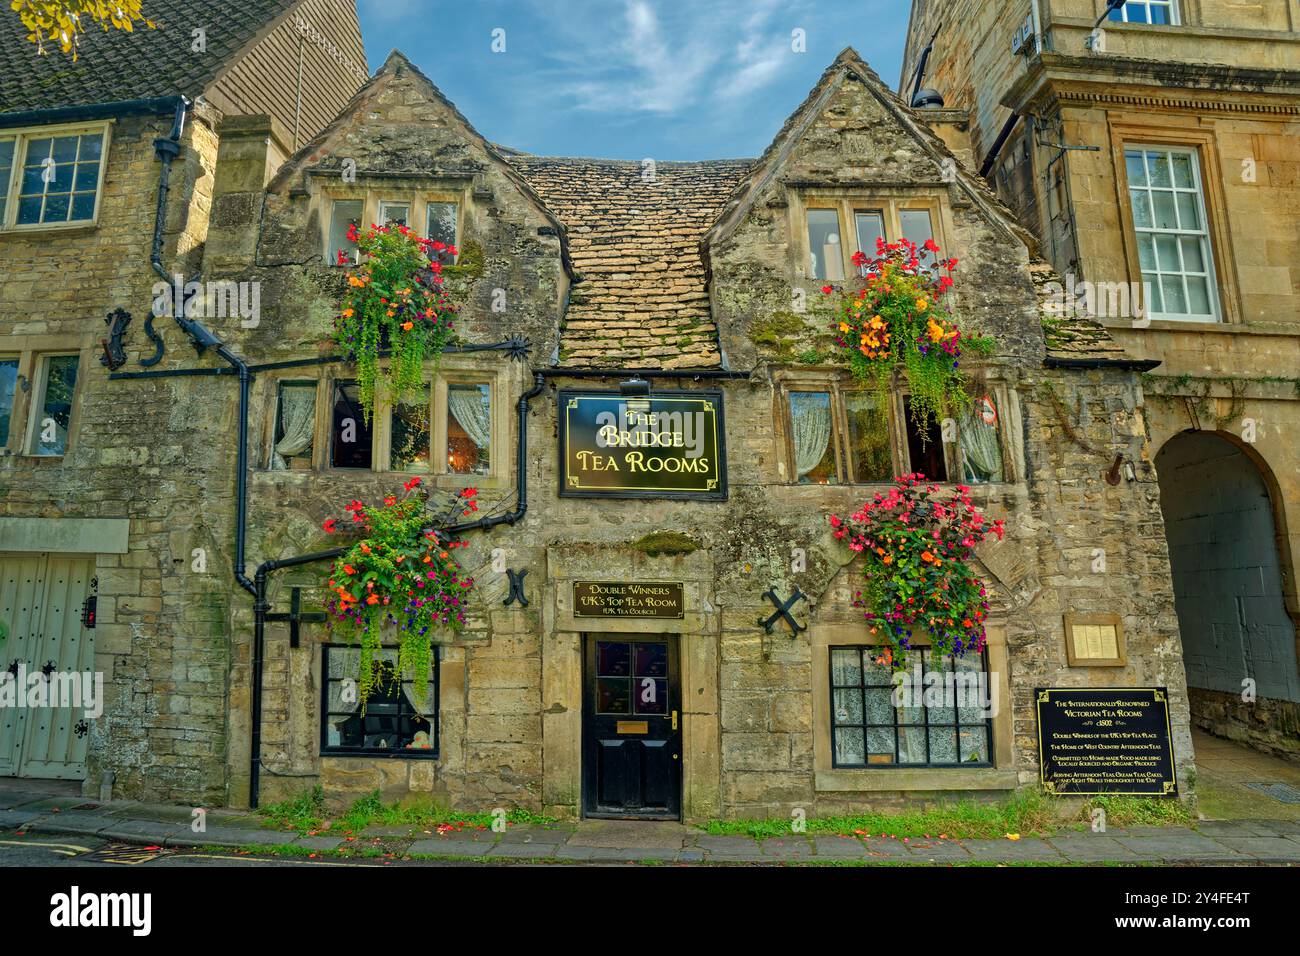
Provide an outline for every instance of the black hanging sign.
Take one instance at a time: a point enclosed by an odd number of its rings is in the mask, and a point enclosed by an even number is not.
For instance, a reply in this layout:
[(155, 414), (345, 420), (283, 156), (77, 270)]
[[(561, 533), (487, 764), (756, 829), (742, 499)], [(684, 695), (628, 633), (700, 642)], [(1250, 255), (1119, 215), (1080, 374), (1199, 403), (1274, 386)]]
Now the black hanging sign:
[(718, 391), (661, 392), (648, 396), (630, 396), (615, 392), (561, 391), (558, 396), (560, 455), (560, 495), (566, 497), (727, 499), (723, 394)]
[(1159, 688), (1041, 688), (1036, 690), (1041, 781), (1046, 792), (1056, 795), (1080, 795), (1123, 794), (1165, 796), (1178, 793), (1172, 747), (1167, 689)]

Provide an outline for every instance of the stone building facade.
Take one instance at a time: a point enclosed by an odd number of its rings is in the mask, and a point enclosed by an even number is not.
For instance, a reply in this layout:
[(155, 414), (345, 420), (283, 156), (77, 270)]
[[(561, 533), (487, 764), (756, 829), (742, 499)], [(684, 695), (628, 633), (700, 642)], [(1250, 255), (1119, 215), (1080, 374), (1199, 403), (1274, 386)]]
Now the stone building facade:
[[(222, 123), (235, 123), (243, 110), (287, 116), (264, 125), (263, 161), (276, 165), (293, 150), (293, 106), (306, 104), (298, 135), (310, 136), (338, 111), (368, 73), (354, 6), (337, 0), (251, 3), (225, 14), (207, 4), (162, 0), (154, 6), (159, 29), (134, 33), (88, 31), (75, 64), (38, 53), (16, 30), (2, 31), (0, 56), (6, 66), (0, 92), (0, 360), (0, 654), (4, 666), (102, 674), (105, 698), (102, 718), (84, 722), (79, 708), (61, 708), (44, 715), (6, 708), (0, 726), (0, 774), (80, 779), (96, 795), (107, 771), (117, 792), (173, 800), (225, 802), (230, 615), (237, 605), (227, 577), (179, 573), (203, 561), (192, 549), (224, 545), (235, 492), (227, 462), (233, 447), (224, 403), (208, 405), (200, 390), (186, 403), (163, 382), (134, 386), (129, 403), (103, 363), (116, 309), (132, 314), (122, 338), (136, 370), (156, 352), (143, 330), (161, 278), (150, 265), (154, 253), (166, 274), (193, 277), (203, 268)], [(59, 195), (74, 166), (73, 193), (90, 199), (87, 207), (30, 204), (29, 193)], [(170, 317), (151, 320), (171, 363), (182, 358), (183, 338)], [(273, 82), (264, 65), (294, 50), (294, 83)], [(317, 39), (358, 65), (352, 79), (341, 78), (337, 60)], [(169, 140), (177, 144), (165, 196), (159, 187)], [(97, 601), (95, 628), (80, 626), (86, 599)], [(39, 177), (43, 155), (55, 161), (47, 189)], [(196, 518), (211, 523), (205, 533), (181, 533)], [(192, 50), (198, 27), (206, 29), (206, 50)]]
[[(707, 817), (829, 813), (952, 796), (994, 798), (1039, 785), (1037, 687), (1165, 687), (1180, 796), (1194, 793), (1188, 704), (1156, 475), (1147, 451), (1142, 368), (1098, 323), (1071, 316), (1044, 329), (1042, 287), (1054, 278), (1027, 232), (968, 167), (961, 124), (903, 106), (852, 49), (842, 52), (757, 160), (654, 164), (530, 156), (492, 144), (399, 52), (321, 130), (283, 163), (270, 150), (271, 119), (224, 117), (218, 124), (201, 278), (259, 289), (261, 321), (203, 320), (214, 339), (198, 358), (173, 326), (160, 364), (94, 376), (96, 404), (114, 427), (73, 435), (117, 470), (87, 477), (70, 502), (98, 501), (106, 518), (155, 501), (100, 569), (100, 636), (118, 648), (105, 715), (88, 733), (88, 786), (112, 770), (120, 793), (244, 805), (286, 798), (318, 784), (334, 805), (372, 792), (480, 811), (517, 805), (562, 816)], [(929, 234), (962, 263), (956, 306), (966, 326), (997, 337), (996, 354), (970, 371), (992, 416), (993, 450), (972, 495), (1009, 533), (979, 551), (979, 570), (992, 601), (986, 671), (997, 704), (990, 719), (934, 716), (917, 759), (898, 759), (907, 727), (885, 749), (837, 729), (855, 721), (841, 687), (873, 639), (853, 601), (862, 567), (829, 533), (828, 515), (850, 513), (885, 485), (859, 477), (847, 427), (854, 386), (828, 349), (823, 322), (799, 305), (831, 277), (829, 236), (808, 227), (832, 217), (846, 236), (867, 209), (888, 238)], [(362, 715), (345, 691), (354, 660), (326, 628), (299, 613), (319, 609), (327, 560), (305, 560), (338, 544), (321, 527), (351, 499), (373, 502), (419, 475), (438, 514), (470, 483), (491, 526), (466, 531), (458, 558), (476, 581), (466, 629), (440, 636), (428, 694), (403, 686)], [(346, 278), (345, 224), (391, 221), (453, 239), (460, 255), (444, 275), (461, 308), (457, 343), (429, 373), (427, 406), (381, 407), (357, 449), (340, 436), (357, 422), (352, 368), (336, 360), (330, 337)], [(560, 473), (577, 399), (698, 403), (714, 412), (726, 483), (698, 496), (581, 497)], [(883, 454), (892, 475), (924, 469), (948, 485), (966, 471), (974, 424), (964, 420), (951, 441), (920, 445), (895, 394)], [(1111, 668), (1084, 667), (1067, 652), (1067, 616), (1109, 615), (1126, 648)], [(649, 584), (668, 597), (667, 616), (592, 616), (586, 597)], [(792, 395), (816, 395), (830, 412), (818, 462), (805, 462)], [(426, 456), (407, 457), (410, 415), (427, 415)], [(791, 623), (772, 612), (797, 592)], [(33, 507), (57, 507), (33, 490)]]
[(1161, 363), (1144, 381), (1146, 439), (1157, 462), (1194, 722), (1203, 729), (1282, 756), (1300, 757), (1300, 594), (1294, 558), (1300, 548), (1300, 461), (1294, 436), (1300, 424), (1300, 285), (1294, 264), (1300, 248), (1300, 36), (1295, 5), (1275, 1), (1247, 6), (1189, 0), (1130, 3), (1106, 16), (1103, 0), (941, 4), (920, 0), (913, 5), (901, 87), (909, 98), (924, 48), (935, 37), (922, 86), (937, 90), (955, 121), (968, 126), (974, 165), (1038, 240), (1040, 253), (1080, 295), (1078, 309), (1089, 312), (1129, 354)]

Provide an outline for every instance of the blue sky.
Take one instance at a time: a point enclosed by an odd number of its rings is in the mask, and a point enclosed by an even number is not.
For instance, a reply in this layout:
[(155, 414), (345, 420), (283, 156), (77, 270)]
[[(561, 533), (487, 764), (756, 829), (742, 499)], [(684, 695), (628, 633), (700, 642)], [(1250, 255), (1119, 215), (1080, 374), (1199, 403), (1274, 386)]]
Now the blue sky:
[[(358, 0), (364, 40), (372, 72), (398, 47), (429, 76), (487, 138), (535, 154), (640, 159), (685, 160), (758, 156), (840, 50), (852, 44), (892, 89), (897, 87), (910, 0), (491, 0), (433, 3), (429, 0)], [(505, 52), (493, 53), (493, 30), (504, 30)], [(803, 30), (806, 52), (794, 52), (794, 30)]]

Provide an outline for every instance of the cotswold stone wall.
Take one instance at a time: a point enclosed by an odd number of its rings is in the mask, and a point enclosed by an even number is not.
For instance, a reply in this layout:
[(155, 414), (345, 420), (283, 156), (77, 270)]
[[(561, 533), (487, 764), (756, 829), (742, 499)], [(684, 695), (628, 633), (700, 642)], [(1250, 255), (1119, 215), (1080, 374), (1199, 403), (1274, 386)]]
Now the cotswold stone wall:
[[(683, 665), (683, 814), (688, 818), (844, 811), (957, 794), (997, 796), (1037, 782), (1035, 686), (1168, 686), (1182, 793), (1191, 792), (1187, 705), (1155, 479), (1145, 446), (1140, 387), (1132, 371), (1045, 371), (1043, 338), (1025, 250), (965, 195), (934, 184), (934, 162), (853, 82), (829, 103), (825, 120), (792, 151), (790, 179), (855, 191), (888, 177), (892, 196), (922, 189), (941, 203), (946, 251), (963, 260), (959, 314), (1000, 342), (984, 374), (1006, 391), (1005, 440), (1012, 450), (1014, 480), (974, 490), (981, 508), (1007, 521), (1007, 541), (980, 551), (994, 605), (1004, 709), (996, 724), (995, 767), (951, 777), (931, 770), (881, 777), (868, 770), (830, 773), (818, 765), (818, 690), (826, 682), (811, 631), (792, 638), (783, 623), (767, 635), (757, 622), (773, 611), (763, 592), (808, 594), (795, 615), (818, 631), (861, 635), (860, 612), (850, 605), (857, 570), (828, 532), (827, 515), (855, 511), (879, 486), (792, 485), (788, 480), (780, 373), (821, 334), (812, 317), (785, 321), (780, 338), (755, 340), (764, 320), (788, 310), (797, 275), (790, 239), (797, 195), (773, 185), (712, 256), (714, 307), (732, 368), (756, 368), (749, 381), (679, 383), (682, 389), (720, 388), (726, 410), (730, 496), (726, 502), (648, 500), (598, 501), (558, 497), (557, 386), (615, 389), (618, 381), (552, 382), (533, 400), (527, 419), (527, 514), (516, 525), (471, 534), (459, 558), (478, 583), (469, 627), (441, 645), (441, 757), (435, 762), (319, 755), (322, 627), (304, 626), (302, 647), (289, 648), (287, 624), (267, 627), (262, 801), (278, 800), (319, 782), (335, 806), (377, 789), (387, 799), (423, 797), (472, 811), (520, 805), (572, 817), (581, 800), (582, 633), (569, 607), (574, 579), (683, 581), (688, 612), (681, 623), (615, 622), (609, 631), (677, 633)], [(458, 277), (467, 305), (459, 321), (467, 340), (483, 342), (522, 329), (537, 343), (530, 364), (547, 365), (560, 320), (554, 292), (564, 284), (558, 244), (535, 233), (542, 222), (533, 204), (412, 74), (400, 71), (332, 135), (358, 159), (358, 183), (371, 173), (422, 175), (447, 155), (471, 164), (487, 190), (473, 190), (461, 245), (484, 249), (483, 273)], [(262, 195), (255, 176), (237, 177), (243, 149), (251, 172), (258, 168), (255, 147), (231, 137), (213, 214), (225, 237), (208, 248), (224, 275), (262, 281), (264, 321), (256, 330), (229, 330), (236, 350), (260, 362), (322, 355), (341, 284), (321, 262), (318, 192), (328, 188), (310, 167), (329, 168), (344, 148), (322, 146)], [(328, 369), (259, 374), (253, 393), (254, 474), (250, 483), (250, 564), (336, 545), (319, 527), (349, 499), (377, 500), (407, 476), (329, 471), (265, 472), (265, 452), (277, 379), (347, 374)], [(1123, 668), (1068, 668), (1062, 620), (1067, 611), (1114, 611), (1123, 616), (1129, 663)], [(247, 797), (250, 613), (239, 599), (230, 622), (234, 647), (228, 758), (233, 802)], [(515, 415), (509, 414), (505, 481), (481, 492), (481, 515), (514, 507)], [(270, 600), (282, 611), (295, 584), (317, 603), (324, 566), (276, 574)], [(512, 570), (527, 569), (528, 608), (503, 606), (508, 578), (491, 567), (495, 548)], [(498, 352), (444, 359), (446, 366), (495, 375), (506, 362)], [(1137, 462), (1136, 480), (1110, 487), (1102, 476), (1118, 452)], [(509, 364), (505, 400), (513, 403), (533, 381), (527, 367)], [(677, 554), (654, 554), (647, 537), (666, 530), (685, 536)], [(872, 143), (869, 155), (845, 155), (844, 128)], [(489, 310), (488, 289), (503, 288), (512, 307), (504, 317)], [(796, 570), (794, 549), (802, 549), (807, 564)]]
[[(113, 770), (119, 795), (164, 800), (225, 801), (227, 633), (231, 600), (229, 569), (216, 542), (227, 540), (233, 519), (231, 460), (235, 433), (227, 401), (229, 380), (193, 378), (111, 383), (99, 359), (107, 312), (122, 306), (134, 316), (126, 338), (129, 364), (154, 352), (142, 333), (156, 279), (148, 265), (160, 166), (151, 143), (171, 130), (172, 117), (122, 118), (113, 125), (98, 224), (92, 228), (28, 235), (0, 235), (0, 350), (80, 351), (70, 450), (63, 458), (31, 458), (16, 451), (0, 460), (0, 516), (55, 519), (128, 518), (130, 551), (98, 556), (98, 625), (94, 631), (95, 667), (105, 675), (105, 715), (90, 725), (87, 786), (97, 795), (102, 770)], [(174, 165), (163, 256), (170, 269), (193, 273), (205, 241), (217, 146), (214, 115), (199, 109), (186, 127), (183, 152)], [(161, 368), (197, 364), (169, 319), (156, 323), (169, 348)], [(204, 548), (205, 572), (190, 572), (194, 548)]]

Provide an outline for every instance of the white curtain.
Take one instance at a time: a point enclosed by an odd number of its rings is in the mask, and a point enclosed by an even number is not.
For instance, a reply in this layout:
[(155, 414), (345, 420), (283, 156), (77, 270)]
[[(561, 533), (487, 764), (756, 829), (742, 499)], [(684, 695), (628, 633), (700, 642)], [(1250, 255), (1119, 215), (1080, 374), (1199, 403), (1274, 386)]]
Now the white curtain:
[(821, 393), (790, 393), (790, 400), (797, 478), (801, 478), (817, 467), (825, 454), (831, 437), (831, 424), (829, 394)]
[(285, 470), (288, 466), (286, 459), (298, 455), (311, 448), (314, 434), (315, 404), (315, 386), (299, 388), (284, 388), (281, 392), (280, 426), (283, 436), (274, 446), (271, 463), (271, 470)]
[(456, 420), (480, 449), (490, 450), (490, 439), (491, 425), (488, 404), (484, 399), (483, 390), (478, 386), (459, 388), (453, 386), (448, 388), (447, 400), (449, 410)]
[(988, 425), (979, 414), (981, 403), (977, 402), (974, 406), (963, 411), (960, 427), (960, 434), (964, 465), (965, 480), (973, 483), (996, 482), (1002, 480), (1002, 461), (996, 425)]

